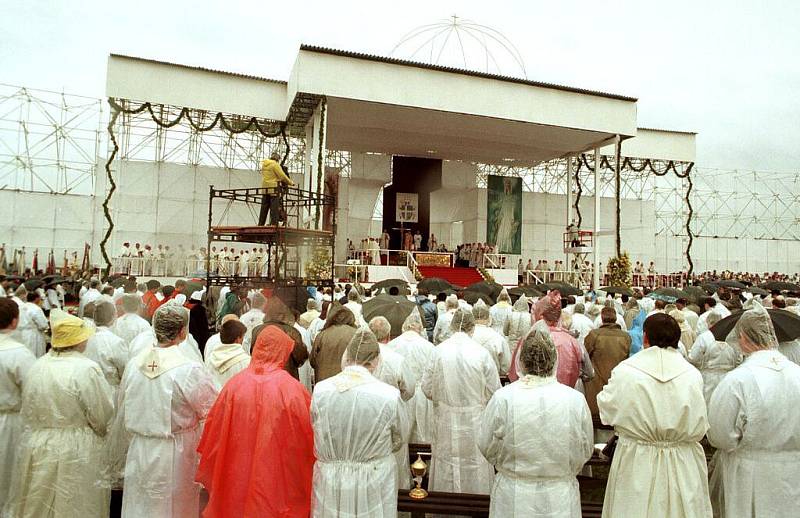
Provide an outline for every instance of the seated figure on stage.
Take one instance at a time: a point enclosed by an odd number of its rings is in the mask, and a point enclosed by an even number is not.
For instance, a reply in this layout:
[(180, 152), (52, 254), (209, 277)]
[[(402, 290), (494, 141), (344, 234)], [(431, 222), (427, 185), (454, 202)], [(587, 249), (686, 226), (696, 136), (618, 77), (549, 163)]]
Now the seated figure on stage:
[(262, 198), (262, 202), (259, 217), (258, 225), (263, 227), (266, 223), (268, 213), (269, 215), (270, 225), (277, 225), (279, 219), (280, 207), (280, 195), (278, 191), (279, 185), (295, 186), (295, 184), (285, 173), (279, 162), (280, 156), (277, 152), (273, 152), (270, 158), (262, 161), (262, 188), (268, 189)]

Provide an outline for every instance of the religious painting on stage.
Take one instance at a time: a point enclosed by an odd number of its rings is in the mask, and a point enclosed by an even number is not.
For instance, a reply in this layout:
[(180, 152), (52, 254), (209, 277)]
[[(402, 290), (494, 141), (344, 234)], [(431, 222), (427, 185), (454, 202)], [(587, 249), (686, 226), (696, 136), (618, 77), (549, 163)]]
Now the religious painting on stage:
[(418, 193), (402, 193), (398, 192), (396, 195), (396, 221), (404, 223), (416, 223), (419, 221), (418, 210)]
[(522, 179), (518, 178), (489, 175), (487, 179), (487, 243), (496, 247), (497, 253), (512, 254), (521, 254), (522, 206)]

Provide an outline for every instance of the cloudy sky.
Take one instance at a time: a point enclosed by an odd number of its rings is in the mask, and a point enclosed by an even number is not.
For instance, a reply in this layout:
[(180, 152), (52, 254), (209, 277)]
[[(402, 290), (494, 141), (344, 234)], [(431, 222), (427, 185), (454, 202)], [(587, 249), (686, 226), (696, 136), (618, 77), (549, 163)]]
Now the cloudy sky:
[[(416, 27), (456, 15), (493, 27), (510, 39), (521, 52), (530, 79), (638, 96), (639, 126), (698, 131), (698, 166), (783, 171), (797, 170), (800, 136), (800, 34), (795, 25), (800, 16), (800, 2), (789, 0), (742, 2), (698, 0), (645, 1), (641, 0), (606, 1), (548, 0), (500, 1), (407, 0), (400, 2), (317, 1), (173, 0), (122, 2), (34, 0), (0, 0), (0, 82), (100, 97), (104, 91), (106, 57), (111, 52), (286, 79), (300, 42), (387, 55), (404, 34)], [(502, 71), (519, 74), (512, 65)]]

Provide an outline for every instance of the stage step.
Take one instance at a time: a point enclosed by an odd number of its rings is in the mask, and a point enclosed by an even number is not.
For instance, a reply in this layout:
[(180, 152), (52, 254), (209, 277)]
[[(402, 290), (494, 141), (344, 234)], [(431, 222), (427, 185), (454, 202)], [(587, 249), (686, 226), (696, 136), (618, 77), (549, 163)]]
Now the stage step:
[(419, 271), (424, 278), (429, 278), (436, 277), (444, 279), (451, 283), (459, 286), (466, 287), (470, 285), (484, 280), (478, 270), (474, 268), (456, 267), (448, 267), (418, 266)]

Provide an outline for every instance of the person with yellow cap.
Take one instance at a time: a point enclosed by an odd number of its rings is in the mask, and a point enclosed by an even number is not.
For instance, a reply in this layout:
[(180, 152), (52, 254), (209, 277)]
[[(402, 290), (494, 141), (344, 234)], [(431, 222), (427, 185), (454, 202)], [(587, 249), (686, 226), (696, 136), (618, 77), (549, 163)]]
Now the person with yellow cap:
[(18, 325), (20, 311), (19, 306), (10, 298), (0, 298), (0, 506), (7, 501), (16, 457), (24, 425), (20, 412), (23, 386), (27, 385), (27, 373), (36, 360), (34, 354), (22, 343), (14, 339), (12, 334)]
[(130, 360), (126, 366), (117, 399), (118, 407), (112, 428), (111, 469), (115, 481), (124, 479), (122, 516), (156, 518), (199, 516), (199, 487), (194, 481), (198, 458), (197, 449), (202, 430), (202, 425), (217, 397), (218, 389), (212, 377), (203, 364), (182, 352), (179, 345), (187, 339), (188, 327), (188, 311), (181, 306), (163, 305), (156, 310), (153, 319), (154, 336), (150, 344)]
[(106, 467), (105, 436), (114, 411), (112, 392), (99, 366), (83, 354), (88, 340), (95, 332), (83, 320), (54, 308), (50, 313), (52, 336), (51, 350), (30, 367), (22, 395), (21, 414), (29, 431), (21, 443), (6, 513), (11, 516), (37, 518), (51, 517), (68, 518), (107, 517), (109, 513), (110, 491), (103, 478)]

